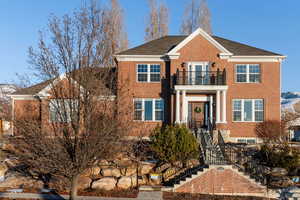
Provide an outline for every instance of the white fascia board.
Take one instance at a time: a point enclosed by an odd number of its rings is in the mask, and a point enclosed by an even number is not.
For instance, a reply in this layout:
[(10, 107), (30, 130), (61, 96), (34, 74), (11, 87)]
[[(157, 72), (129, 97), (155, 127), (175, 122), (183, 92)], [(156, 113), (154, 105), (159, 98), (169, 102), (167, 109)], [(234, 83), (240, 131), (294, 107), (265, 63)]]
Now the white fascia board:
[(226, 85), (175, 85), (174, 87), (175, 91), (178, 90), (195, 91), (212, 91), (223, 90), (227, 90), (228, 88), (228, 86)]
[(230, 57), (226, 58), (228, 61), (229, 62), (281, 62), (287, 57), (285, 56), (228, 56)]
[(173, 55), (178, 54), (178, 51), (193, 39), (198, 35), (200, 35), (202, 36), (211, 43), (218, 49), (221, 51), (221, 54), (226, 55), (231, 55), (233, 54), (224, 47), (208, 34), (203, 30), (200, 28), (198, 28), (191, 34), (181, 42), (166, 55)]
[(14, 100), (32, 100), (36, 99), (34, 95), (7, 95), (10, 97)]
[[(52, 88), (52, 86), (54, 86), (60, 82), (58, 81), (60, 81), (66, 78), (67, 77), (65, 73), (63, 74), (62, 74), (51, 83), (48, 85), (38, 93), (37, 94), (38, 96), (43, 97), (47, 97), (52, 96), (48, 93)], [(82, 86), (77, 83), (77, 81), (70, 77), (71, 82), (75, 84), (75, 85), (79, 85), (80, 87), (80, 91), (82, 91), (85, 89)]]
[(147, 61), (151, 62), (151, 61), (155, 62), (159, 62), (169, 60), (167, 59), (169, 58), (164, 55), (115, 55), (115, 56), (118, 62), (119, 61), (139, 61), (144, 62), (142, 61)]

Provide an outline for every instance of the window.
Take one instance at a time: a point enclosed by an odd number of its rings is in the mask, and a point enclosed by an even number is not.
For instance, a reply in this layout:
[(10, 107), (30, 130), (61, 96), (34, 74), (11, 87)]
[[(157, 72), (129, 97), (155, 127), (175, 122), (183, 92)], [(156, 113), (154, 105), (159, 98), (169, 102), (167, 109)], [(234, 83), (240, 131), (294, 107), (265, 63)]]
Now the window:
[(163, 120), (163, 116), (164, 112), (163, 113), (164, 108), (164, 104), (163, 100), (155, 100), (155, 119), (158, 120)]
[(141, 82), (147, 82), (148, 80), (148, 66), (146, 65), (138, 65), (137, 73), (138, 81)]
[(261, 80), (261, 76), (260, 65), (258, 64), (239, 64), (237, 65), (236, 66), (236, 82), (241, 83), (259, 83)]
[(161, 121), (163, 120), (164, 112), (164, 101), (160, 99), (135, 99), (134, 102), (134, 120), (147, 121)]
[(263, 121), (264, 117), (264, 104), (262, 99), (234, 99), (233, 102), (233, 121), (238, 122), (259, 122)]
[(241, 121), (242, 118), (241, 113), (242, 113), (241, 100), (234, 100), (233, 103), (233, 120), (236, 121)]
[(53, 122), (70, 122), (76, 118), (77, 114), (78, 104), (77, 100), (65, 99), (52, 99), (51, 101), (50, 99), (49, 105), (50, 121)]
[(143, 111), (142, 106), (142, 102), (141, 100), (138, 100), (134, 101), (134, 110), (135, 108), (134, 116), (134, 120), (142, 120), (142, 109)]
[(137, 81), (140, 82), (160, 82), (160, 75), (161, 69), (159, 64), (138, 64), (137, 67)]
[(255, 144), (256, 142), (256, 140), (254, 139), (237, 139), (238, 144), (239, 143), (250, 144)]
[(150, 65), (150, 82), (159, 82), (160, 80), (160, 65)]
[(255, 121), (263, 121), (264, 109), (263, 100), (255, 100)]

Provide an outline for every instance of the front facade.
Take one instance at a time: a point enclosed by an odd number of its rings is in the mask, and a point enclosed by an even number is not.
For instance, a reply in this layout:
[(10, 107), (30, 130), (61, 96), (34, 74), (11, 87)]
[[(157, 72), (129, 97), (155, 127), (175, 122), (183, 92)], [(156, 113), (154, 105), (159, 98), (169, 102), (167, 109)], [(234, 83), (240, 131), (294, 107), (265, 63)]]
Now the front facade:
[(133, 112), (132, 116), (139, 128), (132, 133), (133, 136), (146, 132), (150, 135), (152, 129), (158, 125), (165, 124), (185, 124), (190, 128), (217, 129), (230, 142), (257, 142), (255, 131), (256, 124), (266, 120), (280, 120), (281, 63), (285, 56), (218, 37), (209, 35), (199, 28), (189, 36), (166, 36), (120, 53), (116, 55), (118, 70), (118, 81), (127, 80), (126, 84), (131, 92), (127, 101), (132, 104)]

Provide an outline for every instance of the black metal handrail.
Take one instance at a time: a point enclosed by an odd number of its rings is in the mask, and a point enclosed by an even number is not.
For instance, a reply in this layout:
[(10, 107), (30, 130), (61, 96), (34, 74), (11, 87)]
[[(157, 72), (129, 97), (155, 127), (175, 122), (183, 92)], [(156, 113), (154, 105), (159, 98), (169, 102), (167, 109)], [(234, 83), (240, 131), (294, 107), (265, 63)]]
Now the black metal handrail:
[(226, 85), (226, 71), (225, 69), (222, 71), (218, 69), (217, 71), (184, 71), (186, 70), (180, 71), (178, 70), (176, 74), (176, 85)]

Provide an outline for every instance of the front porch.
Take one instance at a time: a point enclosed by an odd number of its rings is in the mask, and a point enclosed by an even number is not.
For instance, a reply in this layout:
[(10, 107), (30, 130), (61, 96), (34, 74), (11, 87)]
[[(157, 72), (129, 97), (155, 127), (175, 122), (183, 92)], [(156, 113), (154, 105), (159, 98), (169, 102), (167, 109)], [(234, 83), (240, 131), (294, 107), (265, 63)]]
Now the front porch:
[(175, 122), (179, 124), (186, 124), (190, 128), (207, 128), (211, 125), (223, 123), (223, 124), (227, 123), (226, 114), (226, 102), (227, 92), (228, 86), (224, 85), (175, 85), (174, 89), (176, 93), (175, 108)]

